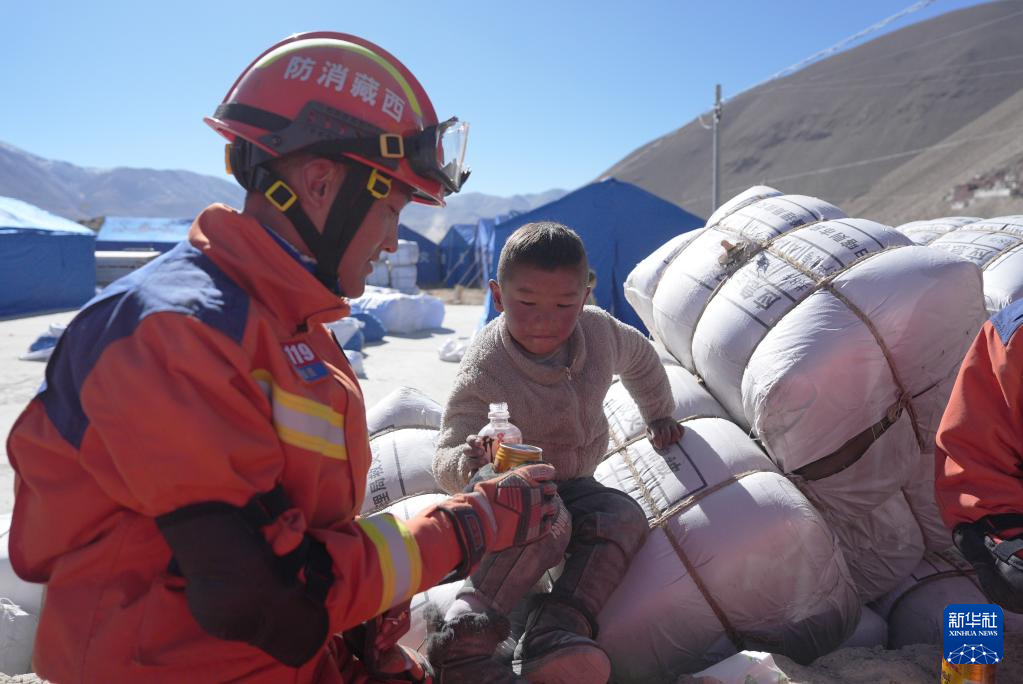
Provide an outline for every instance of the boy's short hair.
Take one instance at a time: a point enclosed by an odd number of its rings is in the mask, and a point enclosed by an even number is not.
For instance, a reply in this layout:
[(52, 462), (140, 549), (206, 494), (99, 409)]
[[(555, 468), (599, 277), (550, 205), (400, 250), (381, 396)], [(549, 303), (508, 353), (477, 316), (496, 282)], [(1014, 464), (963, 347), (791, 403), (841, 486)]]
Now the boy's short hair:
[(580, 282), (585, 286), (590, 271), (585, 247), (580, 237), (576, 232), (564, 225), (556, 222), (543, 221), (525, 224), (509, 236), (501, 251), (497, 271), (498, 282), (504, 284), (518, 265), (529, 265), (544, 270), (552, 271), (563, 268), (575, 268), (579, 272)]

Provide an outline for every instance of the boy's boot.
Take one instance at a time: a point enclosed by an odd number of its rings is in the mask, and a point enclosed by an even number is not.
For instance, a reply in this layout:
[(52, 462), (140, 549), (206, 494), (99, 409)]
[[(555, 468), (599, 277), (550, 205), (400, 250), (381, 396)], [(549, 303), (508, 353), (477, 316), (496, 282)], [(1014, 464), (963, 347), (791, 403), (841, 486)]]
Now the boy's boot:
[(551, 595), (536, 597), (534, 607), (526, 624), (525, 631), (516, 649), (513, 663), (516, 672), (535, 684), (604, 684), (610, 678), (610, 661), (607, 655), (595, 642), (597, 627), (593, 618), (582, 604), (573, 600)]
[(606, 601), (623, 579), (631, 560), (650, 532), (645, 517), (639, 505), (624, 493), (603, 487), (591, 480), (580, 479), (569, 485), (559, 488), (573, 515), (573, 530), (563, 571), (554, 584), (551, 594), (538, 598), (516, 650), (514, 663), (516, 670), (532, 682), (584, 684), (603, 684), (610, 678), (610, 661), (607, 654), (595, 643), (598, 629), (596, 619)]
[(508, 619), (499, 613), (492, 611), (465, 613), (451, 620), (445, 621), (439, 610), (432, 604), (426, 607), (425, 615), (428, 631), (424, 651), (434, 671), (436, 684), (523, 684), (527, 681), (515, 675), (510, 666), (493, 658), (497, 647), (511, 633)]

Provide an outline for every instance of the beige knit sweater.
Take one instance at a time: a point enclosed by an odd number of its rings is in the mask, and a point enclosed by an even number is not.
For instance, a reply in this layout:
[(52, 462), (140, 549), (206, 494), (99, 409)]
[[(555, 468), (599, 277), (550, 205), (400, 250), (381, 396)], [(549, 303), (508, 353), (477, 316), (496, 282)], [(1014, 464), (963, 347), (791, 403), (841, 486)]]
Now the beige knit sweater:
[(446, 405), (433, 464), (434, 476), (441, 487), (452, 494), (461, 491), (479, 464), (468, 462), (462, 454), (467, 435), (476, 434), (488, 423), (488, 403), (504, 401), (508, 404), (511, 422), (521, 430), (524, 442), (543, 448), (544, 459), (556, 467), (558, 481), (592, 475), (608, 447), (608, 424), (601, 405), (615, 374), (619, 375), (647, 422), (672, 415), (674, 405), (668, 379), (653, 347), (638, 330), (619, 321), (597, 307), (585, 306), (568, 342), (570, 365), (558, 367), (544, 365), (528, 357), (509, 335), (503, 314), (479, 331), (463, 358)]

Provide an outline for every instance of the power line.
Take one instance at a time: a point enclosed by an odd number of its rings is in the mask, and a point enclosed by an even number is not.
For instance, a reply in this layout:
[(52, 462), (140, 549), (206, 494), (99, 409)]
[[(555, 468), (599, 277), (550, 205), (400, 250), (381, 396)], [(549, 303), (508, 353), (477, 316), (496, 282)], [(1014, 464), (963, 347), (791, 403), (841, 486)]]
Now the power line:
[[(958, 71), (981, 65), (1023, 59), (1023, 52), (1012, 55), (989, 59), (979, 60), (940, 67), (896, 72), (880, 76), (875, 75), (842, 79), (815, 80), (810, 82), (787, 84), (779, 84), (768, 91), (813, 88), (824, 86), (838, 86), (853, 85), (860, 82), (876, 83), (881, 80), (896, 77), (915, 76), (934, 73), (944, 75), (952, 71)], [(900, 84), (913, 81), (902, 79), (894, 82)], [(1012, 72), (996, 72), (999, 73), (1016, 73)]]
[[(908, 15), (933, 4), (936, 0), (921, 0), (893, 15), (888, 17), (824, 50), (820, 51), (781, 71), (738, 92), (723, 101), (726, 103), (749, 91), (794, 73), (827, 56), (832, 56), (842, 49)], [(985, 28), (1023, 14), (1023, 9), (1003, 16), (921, 42), (900, 50), (859, 62), (830, 73), (828, 81), (834, 83), (839, 82), (833, 76), (855, 69), (860, 69), (866, 65), (881, 61), (888, 61), (895, 57), (935, 43), (946, 41), (950, 38)], [(766, 94), (776, 89), (791, 89), (799, 87), (811, 87), (811, 83), (804, 84), (777, 84), (760, 94)]]
[(920, 0), (912, 5), (842, 40), (830, 47), (813, 54), (797, 63), (781, 70), (768, 78), (764, 82), (775, 80), (796, 72), (813, 63), (844, 50), (847, 46), (875, 32), (908, 15), (932, 5), (935, 0)]
[(926, 41), (914, 44), (906, 48), (852, 64), (836, 71), (832, 74), (859, 68), (872, 63), (883, 61), (889, 61), (894, 57), (913, 51), (932, 44), (946, 41), (950, 38), (977, 30), (996, 24), (1002, 23), (1009, 19), (1023, 14), (1023, 9), (986, 22), (938, 36)]
[[(825, 82), (813, 84), (795, 84), (779, 87), (761, 94), (761, 96), (765, 95), (776, 90), (798, 91), (803, 90), (844, 90), (871, 88), (898, 87), (916, 83), (927, 77), (919, 77), (893, 81), (876, 81), (868, 83)], [(972, 80), (1023, 73), (1022, 69), (994, 72), (985, 72), (969, 76)], [(939, 78), (939, 75), (932, 78)]]

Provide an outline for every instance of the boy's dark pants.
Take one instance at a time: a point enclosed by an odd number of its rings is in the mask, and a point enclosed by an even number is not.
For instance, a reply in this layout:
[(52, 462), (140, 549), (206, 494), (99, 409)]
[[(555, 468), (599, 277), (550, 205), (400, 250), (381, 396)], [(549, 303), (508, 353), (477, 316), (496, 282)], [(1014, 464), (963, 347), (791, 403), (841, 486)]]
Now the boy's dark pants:
[(632, 558), (644, 542), (649, 531), (645, 516), (639, 505), (627, 494), (600, 484), (592, 476), (558, 482), (558, 492), (563, 505), (550, 535), (529, 545), (512, 548), (486, 556), (458, 594), (472, 594), (506, 616), (548, 570), (565, 558), (564, 570), (555, 582), (550, 596), (543, 599), (571, 606), (587, 618), (591, 626), (591, 638), (596, 636), (596, 618), (608, 598), (624, 577)]

